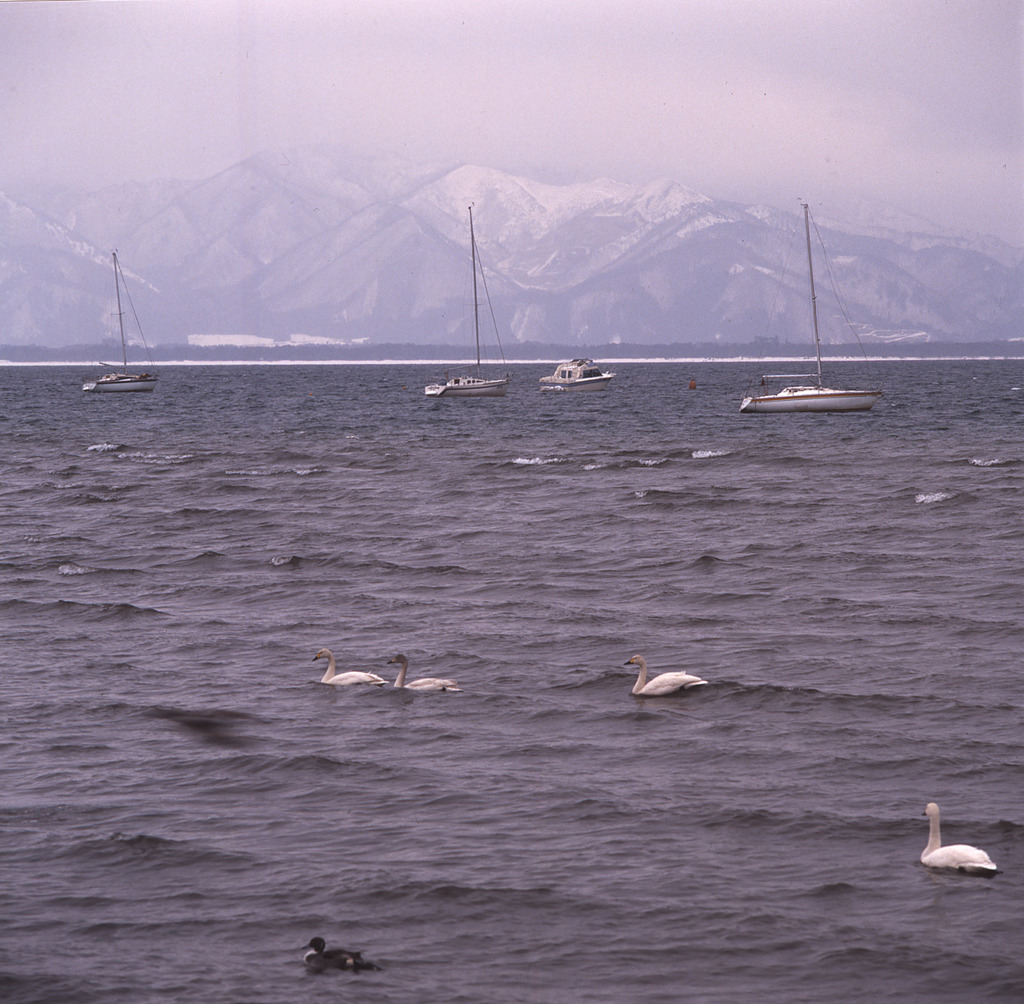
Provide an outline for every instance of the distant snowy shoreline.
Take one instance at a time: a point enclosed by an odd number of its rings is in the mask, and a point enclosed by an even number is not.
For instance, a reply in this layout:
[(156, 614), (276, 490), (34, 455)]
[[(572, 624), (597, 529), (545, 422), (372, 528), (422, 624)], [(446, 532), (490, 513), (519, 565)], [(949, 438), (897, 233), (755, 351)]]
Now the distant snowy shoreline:
[[(278, 360), (183, 360), (164, 360), (152, 365), (153, 370), (164, 367), (267, 366), (427, 366), (448, 368), (469, 365), (475, 361), (467, 359), (440, 362), (431, 359), (325, 360), (286, 359)], [(764, 366), (770, 364), (808, 364), (807, 356), (779, 356), (722, 358), (680, 356), (676, 357), (626, 357), (603, 360), (611, 365), (628, 364), (686, 364), (745, 365)], [(964, 354), (925, 356), (871, 356), (861, 357), (845, 356), (829, 357), (828, 363), (939, 362), (972, 361), (1024, 361), (1024, 349), (1017, 353), (973, 355)], [(95, 364), (70, 361), (16, 361), (0, 359), (0, 367), (54, 367), (95, 368)], [(526, 360), (510, 360), (489, 365), (500, 367), (551, 365), (562, 358), (548, 357)]]

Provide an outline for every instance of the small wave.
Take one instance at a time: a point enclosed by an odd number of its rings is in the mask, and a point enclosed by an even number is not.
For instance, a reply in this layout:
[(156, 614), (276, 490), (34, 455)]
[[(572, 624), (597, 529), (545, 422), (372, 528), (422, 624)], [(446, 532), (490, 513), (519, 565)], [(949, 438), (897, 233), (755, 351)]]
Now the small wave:
[(550, 886), (519, 886), (492, 884), (479, 886), (452, 882), (419, 881), (405, 881), (400, 884), (386, 883), (374, 890), (374, 895), (384, 901), (422, 900), (432, 903), (437, 901), (460, 903), (464, 908), (487, 907), (498, 897), (505, 904), (525, 903), (529, 904), (555, 902), (564, 894)]
[(637, 489), (632, 492), (633, 496), (639, 499), (648, 499), (649, 501), (665, 503), (675, 503), (679, 501), (681, 497), (679, 493), (673, 490), (656, 487)]
[(121, 448), (118, 445), (109, 443), (99, 443), (87, 447), (87, 452), (113, 452)]
[(127, 834), (116, 832), (109, 838), (114, 844), (140, 851), (144, 853), (180, 846), (182, 842), (146, 834)]
[(287, 565), (297, 566), (301, 564), (301, 559), (296, 556), (282, 555), (271, 557), (270, 563), (272, 566), (279, 567)]
[(121, 621), (140, 617), (165, 616), (161, 611), (153, 608), (137, 606), (130, 603), (85, 603), (62, 599), (53, 601), (7, 600), (0, 600), (0, 610), (24, 611), (30, 614), (51, 614), (58, 617), (81, 616), (91, 620), (102, 621), (110, 620)]
[(210, 568), (217, 567), (226, 557), (223, 553), (211, 550), (207, 550), (198, 554), (193, 555), (179, 559), (170, 563), (173, 567), (196, 568)]
[(722, 559), (710, 554), (704, 554), (690, 563), (690, 568), (695, 570), (708, 571), (706, 572), (714, 571), (726, 564)]
[(59, 566), (58, 570), (58, 574), (68, 576), (81, 575), (90, 573), (93, 569), (81, 566), (73, 562), (69, 562)]
[(1009, 461), (999, 458), (971, 458), (968, 462), (970, 465), (978, 467), (985, 467), (1000, 466), (1009, 463)]
[(137, 451), (120, 453), (118, 457), (144, 464), (183, 464), (195, 458), (193, 454), (156, 454)]
[(593, 462), (595, 463), (588, 463), (583, 466), (583, 470), (588, 471), (596, 470), (601, 469), (607, 465), (600, 463)]
[(107, 837), (90, 839), (64, 851), (64, 856), (77, 858), (84, 855), (96, 862), (120, 866), (133, 860), (144, 859), (156, 859), (164, 866), (189, 865), (211, 861), (241, 867), (251, 865), (251, 859), (243, 852), (228, 852), (203, 846), (187, 841), (172, 839), (144, 833), (129, 834), (116, 832)]
[(694, 450), (691, 455), (693, 459), (707, 459), (720, 457), (728, 455), (730, 451), (724, 450), (717, 450), (708, 449), (704, 450)]
[(543, 465), (564, 462), (562, 458), (544, 458), (540, 457), (526, 458), (520, 457), (513, 460), (513, 464), (520, 465)]
[(92, 620), (117, 622), (134, 621), (141, 617), (161, 617), (165, 616), (162, 612), (154, 608), (139, 606), (128, 602), (118, 603), (83, 604), (59, 599), (55, 605), (60, 612), (66, 611), (75, 614), (84, 614)]
[[(240, 754), (226, 761), (227, 767), (245, 776), (286, 779), (289, 784), (301, 783), (297, 779), (304, 778), (306, 783), (319, 784), (322, 777), (336, 777), (341, 773), (358, 770), (362, 775), (382, 781), (392, 777), (395, 772), (394, 768), (384, 765), (344, 759), (337, 759), (323, 754), (306, 754), (291, 756)], [(319, 691), (332, 690), (332, 697), (336, 691), (355, 690), (360, 688), (331, 688), (319, 687)]]
[(662, 458), (658, 459), (642, 459), (638, 462), (641, 466), (650, 467), (654, 467), (668, 462), (668, 458)]
[(915, 502), (919, 504), (929, 504), (944, 501), (953, 497), (952, 493), (942, 492), (934, 492), (930, 493), (920, 493), (915, 496)]
[(324, 473), (324, 469), (319, 467), (302, 467), (293, 469), (275, 468), (230, 469), (225, 471), (225, 475), (235, 477), (262, 478), (275, 478), (284, 475), (292, 474), (301, 477)]

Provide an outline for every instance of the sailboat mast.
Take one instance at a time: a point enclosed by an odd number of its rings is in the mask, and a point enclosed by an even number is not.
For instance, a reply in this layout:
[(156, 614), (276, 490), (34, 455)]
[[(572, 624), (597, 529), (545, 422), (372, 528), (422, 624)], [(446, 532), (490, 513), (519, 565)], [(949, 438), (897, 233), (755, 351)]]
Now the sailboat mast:
[(813, 326), (817, 366), (818, 387), (822, 387), (821, 357), (820, 344), (816, 306), (816, 293), (815, 293), (809, 224), (809, 206), (805, 202), (803, 206), (805, 217), (805, 229), (807, 248)]
[(115, 280), (115, 286), (120, 333), (122, 344), (123, 364), (123, 368), (126, 373), (127, 369), (126, 341), (124, 333), (123, 314), (121, 303), (118, 272), (119, 272), (119, 266), (116, 255), (116, 252), (112, 252)]
[(478, 307), (477, 271), (475, 247), (475, 237), (473, 225), (472, 206), (469, 206), (469, 215), (471, 235), (471, 246), (473, 275), (474, 319), (476, 346), (476, 362), (478, 371), (480, 367), (480, 345)]

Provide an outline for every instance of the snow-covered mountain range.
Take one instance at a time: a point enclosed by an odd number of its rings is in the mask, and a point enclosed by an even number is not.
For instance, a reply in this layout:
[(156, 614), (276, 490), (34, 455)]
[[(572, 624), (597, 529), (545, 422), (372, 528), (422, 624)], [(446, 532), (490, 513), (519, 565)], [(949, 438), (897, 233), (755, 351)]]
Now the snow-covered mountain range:
[[(799, 204), (790, 211), (719, 201), (664, 179), (637, 186), (606, 180), (557, 185), (472, 166), (424, 165), (349, 156), (342, 150), (324, 147), (258, 155), (203, 181), (132, 183), (96, 192), (40, 190), (0, 195), (0, 345), (72, 346), (98, 343), (115, 331), (110, 249), (117, 248), (150, 344), (167, 346), (200, 336), (247, 335), (282, 341), (299, 337), (371, 344), (467, 345), (472, 315), (467, 206), (473, 205), (477, 240), (495, 316), (507, 342), (577, 345), (752, 344), (765, 337), (797, 346), (809, 340), (805, 249)], [(830, 292), (833, 281), (860, 340), (992, 341), (1024, 335), (1024, 268), (1022, 251), (985, 235), (943, 233), (929, 222), (862, 205), (843, 217), (811, 206), (830, 259), (816, 262), (822, 337), (833, 344), (855, 340)]]

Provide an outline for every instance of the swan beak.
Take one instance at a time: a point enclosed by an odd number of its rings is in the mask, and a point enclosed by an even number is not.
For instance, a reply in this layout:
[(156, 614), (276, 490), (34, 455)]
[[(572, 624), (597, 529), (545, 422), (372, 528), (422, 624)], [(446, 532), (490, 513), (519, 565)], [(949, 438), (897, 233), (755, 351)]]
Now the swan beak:
[(622, 665), (629, 665), (634, 664), (634, 660), (632, 658), (625, 663)]

